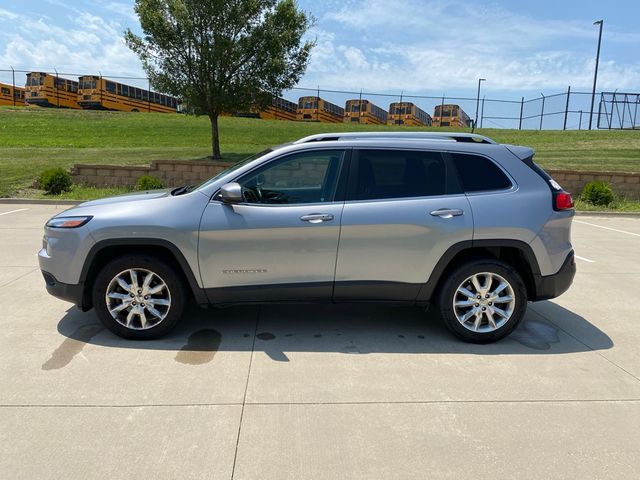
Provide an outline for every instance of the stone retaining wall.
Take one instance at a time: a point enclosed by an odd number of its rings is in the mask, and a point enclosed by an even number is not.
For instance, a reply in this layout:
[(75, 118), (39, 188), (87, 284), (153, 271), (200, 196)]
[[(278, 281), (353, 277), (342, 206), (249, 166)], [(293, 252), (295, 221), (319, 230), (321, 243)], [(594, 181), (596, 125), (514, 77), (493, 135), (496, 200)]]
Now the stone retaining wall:
[(72, 168), (71, 174), (75, 183), (101, 187), (122, 186), (135, 186), (139, 178), (144, 175), (150, 175), (161, 180), (166, 186), (177, 186), (198, 183), (212, 177), (231, 165), (233, 163), (217, 161), (181, 161), (157, 160), (146, 166), (127, 166), (105, 165), (77, 164)]
[(564, 189), (570, 192), (576, 197), (582, 192), (584, 185), (592, 181), (602, 181), (609, 183), (616, 194), (635, 199), (640, 199), (640, 173), (584, 171), (566, 170), (546, 170)]
[[(139, 178), (144, 175), (150, 175), (160, 179), (166, 186), (175, 186), (198, 183), (212, 177), (232, 164), (228, 162), (216, 161), (182, 161), (158, 160), (153, 162), (148, 166), (132, 166), (92, 165), (76, 164), (72, 170), (72, 176), (75, 183), (101, 187), (110, 186), (134, 186)], [(629, 198), (640, 199), (640, 173), (584, 171), (570, 170), (547, 170), (550, 175), (568, 191), (576, 196), (580, 194), (585, 184), (595, 180), (604, 181), (611, 184), (614, 192)], [(307, 165), (310, 175), (314, 175), (315, 171), (314, 167)]]

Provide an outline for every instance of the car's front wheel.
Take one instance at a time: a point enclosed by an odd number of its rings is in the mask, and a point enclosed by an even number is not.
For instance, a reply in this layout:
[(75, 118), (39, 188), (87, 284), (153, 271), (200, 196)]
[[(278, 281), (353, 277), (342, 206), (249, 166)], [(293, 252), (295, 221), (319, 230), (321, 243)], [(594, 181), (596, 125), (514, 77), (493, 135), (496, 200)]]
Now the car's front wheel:
[(115, 259), (105, 265), (96, 277), (93, 292), (93, 303), (97, 314), (102, 323), (110, 330), (121, 337), (133, 339), (152, 339), (161, 337), (170, 331), (181, 318), (185, 301), (185, 291), (181, 278), (174, 268), (158, 258), (145, 255), (126, 255)]
[(471, 261), (455, 269), (443, 283), (439, 296), (439, 306), (442, 319), (449, 330), (463, 340), (476, 343), (487, 343), (499, 340), (513, 331), (524, 316), (527, 301), (526, 288), (521, 277), (516, 270), (507, 264), (498, 260), (487, 259)]

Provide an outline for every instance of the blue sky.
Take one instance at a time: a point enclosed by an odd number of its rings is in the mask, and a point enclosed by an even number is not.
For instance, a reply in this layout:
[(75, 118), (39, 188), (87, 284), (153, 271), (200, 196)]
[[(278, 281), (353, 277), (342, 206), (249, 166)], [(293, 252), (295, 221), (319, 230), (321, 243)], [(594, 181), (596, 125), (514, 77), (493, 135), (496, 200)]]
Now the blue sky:
[[(488, 97), (515, 97), (566, 90), (567, 84), (578, 90), (590, 90), (598, 29), (591, 23), (603, 17), (605, 22), (599, 89), (640, 91), (640, 32), (638, 21), (640, 6), (639, 0), (601, 1), (556, 0), (475, 2), (464, 0), (324, 0), (299, 0), (300, 7), (313, 14), (318, 21), (309, 35), (318, 41), (309, 68), (299, 86), (395, 93), (400, 91), (433, 95), (475, 95), (476, 78), (487, 78), (483, 88)], [(139, 62), (121, 40), (125, 27), (140, 29), (130, 1), (0, 0), (0, 68), (14, 68), (94, 73), (100, 71), (104, 75), (143, 75)], [(7, 81), (7, 75), (1, 72), (0, 80)]]

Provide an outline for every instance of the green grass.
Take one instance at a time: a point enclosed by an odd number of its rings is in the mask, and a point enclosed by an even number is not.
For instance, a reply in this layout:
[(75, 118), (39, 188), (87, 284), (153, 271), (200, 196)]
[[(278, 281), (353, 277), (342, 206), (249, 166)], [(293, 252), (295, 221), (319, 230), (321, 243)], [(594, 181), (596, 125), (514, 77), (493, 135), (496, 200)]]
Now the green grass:
[[(210, 128), (208, 119), (181, 115), (0, 107), (0, 197), (19, 195), (35, 195), (29, 188), (34, 180), (44, 168), (59, 166), (69, 168), (76, 163), (125, 164), (129, 165), (146, 164), (155, 159), (199, 159), (210, 155)], [(528, 131), (483, 129), (478, 131), (500, 142), (531, 146), (537, 150), (537, 161), (547, 168), (593, 170), (640, 171), (640, 131)], [(226, 159), (237, 160), (265, 148), (315, 133), (339, 131), (374, 130), (401, 130), (406, 131), (429, 130), (416, 128), (364, 126), (349, 124), (326, 124), (274, 121), (220, 117), (221, 148)]]
[(634, 200), (621, 198), (617, 198), (609, 206), (596, 206), (579, 199), (575, 200), (575, 209), (581, 211), (604, 212), (617, 212), (636, 213), (640, 213), (640, 200)]
[(70, 191), (61, 193), (57, 195), (48, 194), (41, 190), (29, 189), (19, 192), (26, 197), (40, 199), (63, 200), (89, 200), (125, 194), (134, 191), (134, 188), (120, 187), (113, 187), (101, 188), (82, 185), (73, 185)]

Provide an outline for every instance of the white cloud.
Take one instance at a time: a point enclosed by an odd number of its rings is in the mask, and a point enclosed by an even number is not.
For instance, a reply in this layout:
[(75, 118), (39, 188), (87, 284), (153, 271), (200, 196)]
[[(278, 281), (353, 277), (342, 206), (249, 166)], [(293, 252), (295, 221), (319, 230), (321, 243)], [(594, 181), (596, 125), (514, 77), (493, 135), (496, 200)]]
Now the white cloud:
[[(317, 39), (309, 67), (299, 86), (305, 87), (376, 92), (411, 92), (435, 95), (472, 90), (478, 77), (487, 78), (486, 89), (492, 91), (556, 91), (570, 85), (575, 89), (591, 89), (597, 27), (577, 21), (538, 20), (489, 4), (477, 5), (464, 0), (328, 0), (323, 2), (318, 25), (308, 36)], [(109, 75), (144, 76), (139, 60), (123, 43), (123, 31), (128, 26), (139, 30), (139, 25), (131, 3), (116, 0), (103, 2), (95, 0), (82, 4), (60, 0), (45, 0), (57, 8), (57, 18), (0, 7), (0, 69), (14, 67), (27, 70), (51, 70)], [(633, 48), (640, 45), (640, 33), (619, 31), (607, 24), (598, 84), (601, 89), (640, 90), (640, 61), (634, 55), (626, 61), (606, 54), (617, 48)]]
[(14, 13), (4, 9), (0, 9), (0, 18), (2, 18), (10, 20), (14, 20), (18, 18), (18, 15)]
[(131, 23), (137, 24), (139, 20), (133, 8), (132, 4), (117, 2), (110, 2), (106, 3), (102, 2), (97, 2), (97, 6), (102, 8), (112, 13), (126, 17)]
[[(324, 22), (339, 26), (322, 36), (321, 55), (314, 53), (308, 75), (302, 82), (334, 89), (430, 92), (459, 89), (471, 89), (478, 77), (488, 78), (487, 87), (493, 90), (523, 90), (558, 89), (571, 85), (575, 88), (587, 89), (592, 81), (597, 28), (577, 21), (538, 20), (492, 5), (477, 5), (458, 0), (398, 0), (394, 2), (383, 0), (355, 0), (324, 16)], [(602, 57), (598, 85), (602, 88), (640, 89), (640, 60), (624, 63)], [(609, 45), (640, 43), (640, 34), (618, 31), (609, 27), (605, 38)], [(348, 44), (356, 41), (358, 49)]]
[[(63, 7), (70, 12), (67, 16), (56, 21), (46, 17), (0, 10), (0, 29), (4, 18), (11, 19), (11, 33), (5, 33), (4, 48), (0, 47), (0, 69), (7, 69), (10, 65), (19, 70), (34, 70), (57, 71), (73, 74), (96, 74), (100, 72), (106, 76), (126, 76), (145, 77), (137, 56), (127, 47), (123, 39), (123, 32), (127, 23), (115, 18), (101, 17), (73, 6), (60, 3), (56, 0), (48, 0), (48, 3)], [(7, 71), (1, 80), (6, 81)]]

